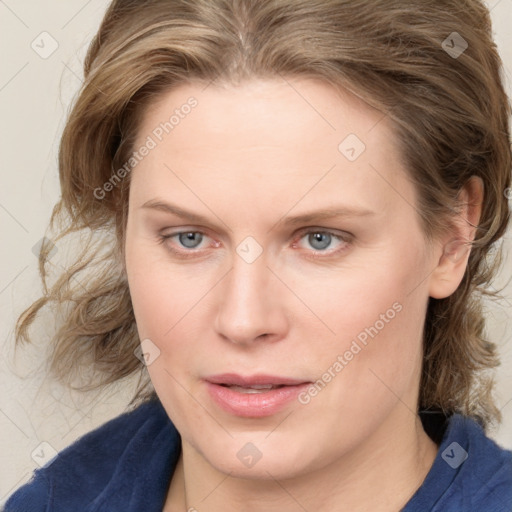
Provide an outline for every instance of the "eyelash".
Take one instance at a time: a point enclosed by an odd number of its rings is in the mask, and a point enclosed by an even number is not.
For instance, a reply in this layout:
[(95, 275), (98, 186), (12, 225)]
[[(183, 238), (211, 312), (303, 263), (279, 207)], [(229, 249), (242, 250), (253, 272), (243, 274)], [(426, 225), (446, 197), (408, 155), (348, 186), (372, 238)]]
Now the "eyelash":
[[(328, 252), (320, 250), (313, 250), (312, 254), (305, 256), (308, 258), (313, 259), (326, 258), (335, 256), (347, 250), (348, 247), (352, 241), (353, 237), (350, 233), (346, 233), (343, 235), (335, 233), (329, 230), (321, 228), (304, 228), (298, 235), (297, 241), (299, 241), (306, 236), (310, 234), (326, 234), (330, 235), (334, 238), (339, 240), (342, 244), (341, 248)], [(196, 250), (192, 249), (188, 250), (178, 250), (169, 246), (165, 246), (169, 251), (178, 257), (183, 259), (197, 257), (201, 250)], [(190, 230), (186, 230), (158, 236), (158, 243), (164, 245), (165, 245), (167, 241), (182, 234), (191, 233), (198, 233), (207, 237), (208, 235), (202, 231)], [(291, 245), (295, 246), (296, 242)]]

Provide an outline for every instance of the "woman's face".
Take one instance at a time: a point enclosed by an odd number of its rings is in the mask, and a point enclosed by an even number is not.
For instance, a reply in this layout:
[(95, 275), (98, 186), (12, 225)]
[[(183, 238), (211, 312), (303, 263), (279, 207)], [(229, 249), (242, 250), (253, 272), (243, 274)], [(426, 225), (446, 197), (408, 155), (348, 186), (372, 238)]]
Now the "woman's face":
[(182, 437), (184, 449), (210, 468), (248, 478), (289, 477), (323, 468), (341, 458), (379, 450), (384, 439), (414, 421), (422, 357), (421, 338), (433, 272), (440, 254), (436, 245), (431, 251), (424, 240), (417, 211), (415, 190), (406, 175), (388, 119), (351, 95), (339, 95), (325, 83), (304, 79), (254, 81), (233, 87), (183, 85), (164, 96), (146, 112), (135, 146), (139, 156), (132, 172), (126, 239), (126, 267), (137, 324), (150, 375), (159, 398)]

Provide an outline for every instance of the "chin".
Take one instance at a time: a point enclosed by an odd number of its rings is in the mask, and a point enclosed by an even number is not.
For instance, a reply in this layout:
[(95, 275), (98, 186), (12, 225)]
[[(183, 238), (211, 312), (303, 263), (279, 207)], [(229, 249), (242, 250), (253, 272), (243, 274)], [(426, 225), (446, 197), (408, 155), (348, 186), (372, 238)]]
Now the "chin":
[[(201, 456), (213, 467), (218, 471), (234, 478), (261, 480), (277, 479), (282, 480), (297, 477), (308, 473), (312, 468), (313, 464), (309, 464), (304, 457), (304, 445), (298, 442), (294, 443), (290, 441), (290, 436), (276, 437), (273, 441), (263, 439), (269, 432), (257, 436), (250, 434), (239, 435), (225, 443), (207, 446), (200, 451)], [(326, 459), (318, 455), (318, 461)]]

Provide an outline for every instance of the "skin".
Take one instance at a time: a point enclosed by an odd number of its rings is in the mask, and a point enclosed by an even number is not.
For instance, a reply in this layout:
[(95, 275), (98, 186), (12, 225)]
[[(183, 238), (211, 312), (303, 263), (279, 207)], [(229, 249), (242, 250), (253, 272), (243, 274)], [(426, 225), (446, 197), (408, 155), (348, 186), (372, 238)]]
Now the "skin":
[[(348, 93), (341, 94), (322, 82), (303, 78), (249, 81), (235, 86), (184, 84), (160, 97), (144, 114), (135, 147), (139, 147), (159, 124), (192, 95), (199, 103), (132, 171), (125, 245), (125, 263), (140, 339), (149, 338), (161, 352), (147, 368), (157, 394), (182, 437), (183, 452), (170, 484), (164, 511), (294, 511), (305, 510), (395, 511), (404, 506), (425, 478), (438, 448), (424, 431), (416, 412), (422, 359), (421, 336), (429, 297), (442, 298), (454, 292), (462, 279), (469, 254), (463, 245), (448, 243), (454, 239), (471, 241), (480, 212), (481, 183), (473, 179), (460, 197), (467, 203), (453, 229), (430, 245), (425, 240), (416, 209), (416, 191), (407, 176), (390, 122), (383, 115)], [(402, 310), (306, 405), (295, 400), (280, 412), (265, 418), (242, 418), (223, 411), (211, 400), (202, 377), (219, 373), (270, 374), (316, 382), (349, 347), (356, 336), (377, 321), (397, 302)], [(364, 216), (341, 216), (288, 226), (283, 219), (330, 206), (364, 208), (374, 212)], [(168, 202), (207, 217), (207, 222), (194, 222), (154, 208), (142, 207), (149, 201)], [(366, 150), (351, 163), (337, 147), (350, 132), (365, 143)], [(235, 250), (250, 235), (264, 251), (253, 263), (247, 263)], [(250, 468), (241, 463), (236, 453), (250, 441), (263, 457)], [(160, 236), (192, 231), (205, 234), (190, 249), (176, 236), (162, 241)], [(318, 231), (346, 237), (317, 243), (309, 235)], [(190, 258), (178, 257), (171, 249), (191, 254)]]

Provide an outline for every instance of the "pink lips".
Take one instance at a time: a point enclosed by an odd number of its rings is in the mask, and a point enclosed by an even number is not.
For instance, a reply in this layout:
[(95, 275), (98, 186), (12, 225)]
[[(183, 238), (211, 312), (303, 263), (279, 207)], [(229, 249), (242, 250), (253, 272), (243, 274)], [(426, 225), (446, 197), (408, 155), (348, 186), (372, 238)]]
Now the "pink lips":
[(276, 376), (265, 375), (243, 376), (235, 374), (223, 374), (208, 377), (204, 379), (211, 397), (219, 407), (228, 413), (243, 417), (252, 417), (256, 418), (273, 415), (281, 410), (294, 399), (311, 383), (306, 381)]

